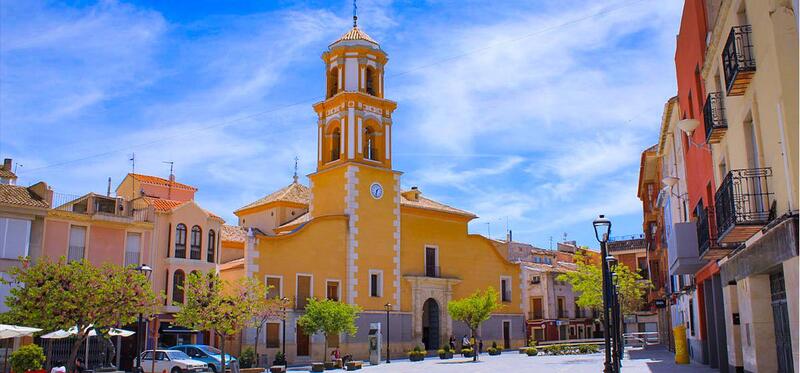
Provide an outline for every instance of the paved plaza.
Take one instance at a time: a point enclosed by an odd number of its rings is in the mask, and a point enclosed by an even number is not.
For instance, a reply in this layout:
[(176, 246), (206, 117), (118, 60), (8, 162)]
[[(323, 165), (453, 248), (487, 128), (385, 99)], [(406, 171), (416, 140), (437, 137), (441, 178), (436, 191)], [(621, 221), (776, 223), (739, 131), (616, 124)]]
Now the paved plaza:
[[(497, 356), (481, 355), (479, 362), (473, 363), (471, 359), (457, 358), (449, 360), (441, 360), (436, 357), (428, 358), (421, 362), (411, 362), (406, 359), (400, 360), (394, 360), (389, 364), (383, 364), (376, 366), (365, 365), (363, 371), (377, 373), (411, 373), (415, 372), (436, 373), (462, 373), (466, 372), (485, 373), (502, 373), (525, 372), (545, 373), (554, 372), (585, 373), (597, 373), (602, 372), (603, 354), (554, 356), (540, 356), (530, 357), (514, 352), (507, 352)], [(699, 364), (679, 365), (674, 364), (674, 355), (665, 349), (657, 347), (648, 349), (628, 348), (622, 370), (625, 373), (663, 373), (678, 372), (695, 373), (716, 372), (716, 370)], [(288, 369), (292, 371), (308, 371), (308, 367)]]

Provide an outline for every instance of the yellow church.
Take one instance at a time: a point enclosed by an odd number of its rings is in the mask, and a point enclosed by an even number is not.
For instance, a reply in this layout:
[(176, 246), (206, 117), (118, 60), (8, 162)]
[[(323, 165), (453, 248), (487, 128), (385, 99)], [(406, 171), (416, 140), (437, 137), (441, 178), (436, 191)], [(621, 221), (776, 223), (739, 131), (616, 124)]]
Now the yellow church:
[[(511, 348), (524, 345), (526, 337), (522, 307), (520, 267), (508, 261), (506, 252), (484, 236), (468, 234), (468, 224), (476, 215), (424, 197), (420, 189), (401, 190), (402, 172), (392, 169), (392, 114), (398, 104), (385, 97), (384, 75), (387, 55), (376, 41), (355, 26), (328, 47), (321, 56), (326, 68), (326, 99), (313, 105), (317, 118), (317, 170), (308, 176), (309, 186), (302, 185), (296, 176), (290, 185), (236, 210), (239, 227), (247, 236), (242, 259), (220, 267), (224, 277), (251, 276), (273, 287), (270, 296), (286, 297), (293, 303), (283, 332), (281, 322), (269, 323), (261, 335), (259, 353), (272, 357), (285, 345), (289, 363), (323, 360), (324, 342), (322, 335), (307, 335), (295, 324), (309, 297), (327, 298), (358, 305), (364, 310), (358, 318), (358, 334), (328, 338), (329, 346), (358, 359), (368, 357), (367, 335), (371, 326), (381, 326), (384, 342), (387, 337), (386, 313), (389, 309), (388, 333), (392, 356), (399, 356), (418, 345), (428, 350), (438, 350), (452, 335), (459, 341), (470, 332), (465, 324), (451, 319), (447, 312), (447, 303), (491, 286), (500, 291), (504, 307), (483, 324), (479, 332), (485, 349), (493, 343)], [(252, 345), (253, 334), (244, 333), (242, 344)]]

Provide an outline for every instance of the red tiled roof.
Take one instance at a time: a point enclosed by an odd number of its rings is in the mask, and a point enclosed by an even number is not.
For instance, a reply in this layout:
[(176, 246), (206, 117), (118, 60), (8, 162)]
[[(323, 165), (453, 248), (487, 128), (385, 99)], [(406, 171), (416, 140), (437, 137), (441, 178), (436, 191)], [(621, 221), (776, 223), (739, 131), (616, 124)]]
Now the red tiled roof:
[(171, 186), (175, 188), (197, 191), (195, 187), (185, 184), (155, 176), (138, 174), (130, 173), (130, 175), (136, 180), (141, 182), (155, 185), (166, 186)]
[(226, 225), (222, 225), (221, 232), (221, 238), (223, 241), (240, 242), (244, 243), (246, 241), (247, 233), (243, 227), (238, 226)]
[(471, 217), (477, 217), (472, 213), (464, 210), (458, 209), (436, 201), (420, 196), (418, 197), (416, 201), (408, 199), (404, 196), (401, 195), (401, 205), (406, 206), (419, 208), (455, 214)]
[(311, 193), (310, 188), (296, 182), (294, 182), (289, 185), (274, 192), (264, 197), (242, 207), (236, 210), (235, 212), (259, 206), (278, 201), (298, 203), (308, 205), (311, 197)]
[(189, 201), (181, 201), (164, 199), (149, 197), (143, 197), (146, 202), (154, 207), (158, 211), (170, 211), (179, 206)]
[(4, 203), (14, 205), (30, 207), (48, 208), (49, 206), (47, 202), (27, 188), (21, 186), (6, 184), (0, 184), (0, 203)]
[(7, 170), (4, 168), (0, 167), (0, 178), (17, 179), (17, 177), (14, 172), (10, 171), (12, 170)]
[(365, 41), (370, 42), (377, 45), (378, 43), (367, 34), (357, 27), (354, 27), (351, 29), (334, 42), (331, 44), (335, 44), (342, 41), (350, 41), (361, 40)]

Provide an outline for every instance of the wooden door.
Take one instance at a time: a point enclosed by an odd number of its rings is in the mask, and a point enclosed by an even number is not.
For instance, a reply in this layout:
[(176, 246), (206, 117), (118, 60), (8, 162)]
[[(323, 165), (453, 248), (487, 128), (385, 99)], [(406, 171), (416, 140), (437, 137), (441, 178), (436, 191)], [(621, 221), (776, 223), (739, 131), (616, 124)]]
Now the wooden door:
[(304, 309), (308, 299), (311, 295), (311, 277), (309, 276), (299, 275), (301, 276), (297, 276), (297, 290), (296, 309)]
[(297, 336), (296, 340), (297, 346), (297, 356), (309, 356), (310, 348), (310, 339), (308, 335), (303, 331), (302, 327), (298, 324), (296, 327), (297, 331)]

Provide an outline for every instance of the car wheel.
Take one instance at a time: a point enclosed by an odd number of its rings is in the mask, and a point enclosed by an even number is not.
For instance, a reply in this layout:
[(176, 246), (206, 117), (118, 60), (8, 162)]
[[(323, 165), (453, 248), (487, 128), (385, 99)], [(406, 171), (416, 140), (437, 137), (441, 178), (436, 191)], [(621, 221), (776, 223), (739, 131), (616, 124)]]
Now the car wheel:
[(171, 369), (171, 373), (182, 373), (182, 369), (178, 367), (174, 367)]
[(217, 369), (215, 365), (213, 364), (209, 364), (209, 367), (212, 372), (213, 373), (217, 373)]

